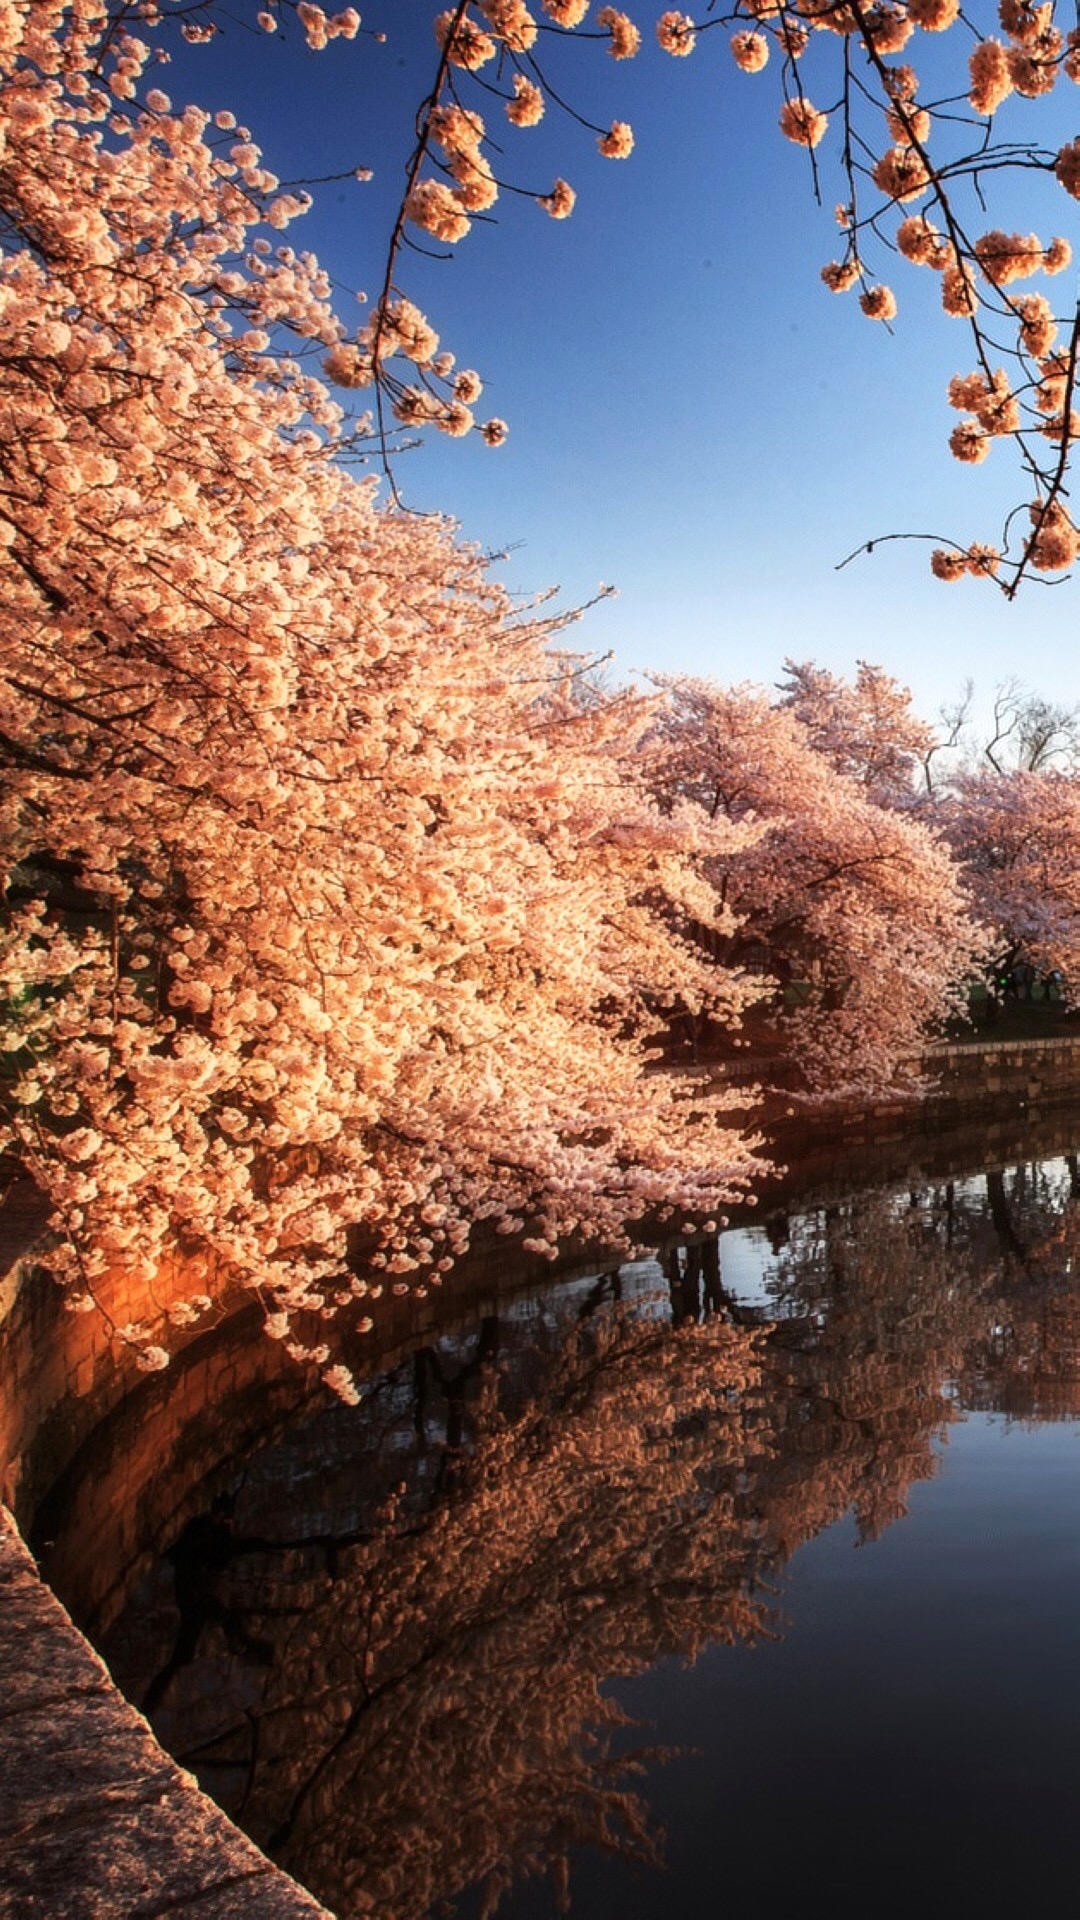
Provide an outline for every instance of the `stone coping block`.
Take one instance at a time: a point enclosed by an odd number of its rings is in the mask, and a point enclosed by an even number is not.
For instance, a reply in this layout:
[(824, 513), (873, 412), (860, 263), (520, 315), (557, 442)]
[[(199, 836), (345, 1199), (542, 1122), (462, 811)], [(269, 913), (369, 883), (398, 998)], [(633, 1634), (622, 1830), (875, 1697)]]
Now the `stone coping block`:
[(143, 1717), (123, 1699), (102, 1663), (42, 1581), (8, 1511), (0, 1506), (0, 1920), (261, 1920), (333, 1920), (326, 1910), (259, 1852), (159, 1747)]

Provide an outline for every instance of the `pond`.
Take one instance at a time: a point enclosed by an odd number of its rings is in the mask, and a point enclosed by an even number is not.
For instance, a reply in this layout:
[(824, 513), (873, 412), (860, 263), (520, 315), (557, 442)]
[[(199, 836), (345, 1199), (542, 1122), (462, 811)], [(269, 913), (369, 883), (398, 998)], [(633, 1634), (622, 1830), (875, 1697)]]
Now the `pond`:
[(1080, 1163), (1071, 1151), (847, 1189), (780, 1195), (716, 1240), (666, 1248), (658, 1259), (499, 1292), (411, 1332), (400, 1324), (353, 1409), (261, 1371), (268, 1342), (234, 1327), (149, 1387), (130, 1420), (87, 1450), (34, 1527), (48, 1573), (165, 1743), (246, 1830), (336, 1913), (413, 1920), (436, 1914), (542, 1920), (566, 1907), (595, 1920), (804, 1911), (833, 1915), (1039, 1912), (1080, 1870)]

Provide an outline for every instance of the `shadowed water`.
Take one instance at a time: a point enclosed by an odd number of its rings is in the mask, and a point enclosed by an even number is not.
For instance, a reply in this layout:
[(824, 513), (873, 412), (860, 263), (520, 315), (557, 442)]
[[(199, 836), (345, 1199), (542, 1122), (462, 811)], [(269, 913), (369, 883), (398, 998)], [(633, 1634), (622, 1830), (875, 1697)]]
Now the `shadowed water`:
[[(213, 1444), (201, 1408), (178, 1418), (165, 1380), (142, 1411), (159, 1460), (188, 1460), (183, 1499), (168, 1503), (148, 1477), (108, 1580), (75, 1577), (94, 1549), (48, 1523), (71, 1602), (163, 1739), (253, 1837), (338, 1913), (408, 1920), (443, 1911), (538, 1920), (566, 1903), (593, 1920), (805, 1911), (834, 1915), (1040, 1912), (1080, 1868), (1080, 1355), (1080, 1171), (1068, 1156), (774, 1207), (763, 1222), (616, 1272), (561, 1280), (417, 1342), (368, 1382), (359, 1408), (328, 1405), (305, 1388), (261, 1430), (250, 1392), (229, 1428), (227, 1341)], [(77, 1475), (63, 1504), (81, 1512)]]

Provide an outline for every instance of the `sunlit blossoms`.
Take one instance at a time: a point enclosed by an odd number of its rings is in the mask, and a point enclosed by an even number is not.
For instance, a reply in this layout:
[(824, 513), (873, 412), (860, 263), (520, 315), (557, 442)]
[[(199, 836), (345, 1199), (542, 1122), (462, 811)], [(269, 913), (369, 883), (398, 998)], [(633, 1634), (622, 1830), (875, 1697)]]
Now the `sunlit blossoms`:
[(1024, 235), (994, 230), (979, 237), (974, 244), (975, 257), (983, 274), (992, 285), (1001, 286), (1021, 278), (1030, 277), (1043, 265), (1044, 251), (1035, 233)]
[(525, 53), (535, 45), (538, 29), (537, 21), (521, 0), (480, 0), (480, 11), (511, 53)]
[(946, 314), (960, 319), (973, 319), (978, 312), (979, 301), (974, 270), (967, 262), (953, 259), (945, 266), (942, 275), (942, 306)]
[(981, 427), (973, 422), (966, 422), (955, 428), (950, 436), (949, 442), (950, 448), (956, 458), (967, 464), (978, 464), (985, 460), (989, 451), (990, 442), (989, 437)]
[(514, 95), (506, 104), (506, 115), (513, 124), (523, 128), (537, 125), (544, 115), (545, 105), (541, 88), (521, 73), (514, 75)]
[(754, 949), (776, 979), (806, 983), (802, 994), (772, 1016), (796, 1031), (799, 1071), (816, 1087), (890, 1085), (905, 1048), (925, 1020), (954, 1000), (982, 942), (940, 835), (917, 821), (910, 804), (912, 773), (931, 736), (911, 712), (908, 695), (879, 670), (861, 667), (854, 688), (814, 668), (789, 662), (785, 697), (777, 703), (755, 688), (726, 689), (704, 680), (669, 681), (672, 706), (657, 727), (653, 777), (659, 792), (723, 814), (734, 823), (753, 818), (760, 836), (735, 859), (717, 865), (739, 921), (721, 952), (730, 965)]
[(482, 31), (467, 13), (458, 14), (455, 9), (449, 9), (436, 17), (434, 24), (436, 39), (454, 65), (474, 72), (494, 58), (497, 51), (497, 43), (490, 35)]
[(889, 199), (904, 203), (917, 198), (924, 193), (930, 182), (930, 171), (919, 153), (906, 142), (888, 149), (877, 161), (872, 171), (873, 181)]
[(696, 34), (692, 17), (675, 10), (668, 10), (659, 17), (656, 29), (658, 43), (664, 51), (677, 57), (685, 57), (693, 51), (696, 41)]
[(907, 12), (917, 26), (928, 32), (943, 32), (955, 24), (960, 12), (960, 0), (907, 0)]
[[(652, 707), (633, 696), (575, 700), (580, 663), (549, 651), (560, 623), (529, 620), (446, 524), (384, 510), (342, 461), (351, 426), (329, 388), (293, 352), (301, 339), (336, 390), (383, 384), (402, 422), (501, 444), (506, 422), (474, 418), (481, 376), (455, 365), (419, 306), (391, 287), (354, 340), (346, 336), (318, 261), (282, 245), (270, 211), (283, 196), (236, 125), (154, 101), (153, 116), (121, 125), (108, 94), (84, 106), (100, 71), (137, 91), (147, 55), (83, 22), (63, 40), (35, 13), (34, 70), (19, 65), (19, 38), (0, 39), (5, 235), (0, 343), (3, 596), (0, 858), (8, 908), (0, 932), (5, 1081), (0, 1137), (48, 1196), (51, 1269), (81, 1311), (115, 1275), (150, 1276), (182, 1247), (190, 1302), (238, 1285), (258, 1293), (269, 1333), (347, 1402), (356, 1390), (328, 1344), (327, 1315), (361, 1332), (385, 1293), (441, 1281), (484, 1221), (548, 1255), (571, 1230), (617, 1241), (658, 1208), (712, 1218), (755, 1164), (714, 1092), (694, 1100), (645, 1069), (662, 1007), (710, 1006), (737, 1022), (749, 987), (702, 957), (677, 930), (688, 919), (728, 921), (701, 861), (738, 835), (660, 811), (634, 759)], [(463, 177), (417, 183), (411, 208), (434, 225), (461, 218)], [(437, 123), (450, 165), (478, 154), (477, 124), (466, 112)], [(135, 1325), (116, 1334), (148, 1372), (166, 1362), (166, 1344)], [(211, 164), (216, 139), (243, 150), (221, 172)], [(38, 66), (66, 73), (65, 86), (37, 84)], [(558, 182), (550, 211), (567, 213), (573, 195)]]
[[(861, 307), (869, 318), (889, 322), (896, 315), (896, 295), (878, 282), (877, 246), (894, 246), (905, 260), (938, 273), (943, 314), (966, 325), (982, 353), (985, 332), (1003, 312), (997, 294), (1020, 280), (1063, 271), (1072, 256), (1067, 240), (994, 226), (972, 240), (965, 219), (953, 213), (954, 181), (978, 175), (980, 195), (986, 195), (1000, 170), (1049, 170), (1046, 154), (1020, 137), (1003, 147), (988, 126), (985, 148), (965, 151), (954, 101), (966, 95), (973, 111), (989, 120), (1012, 94), (1034, 103), (1053, 92), (1059, 78), (1080, 76), (1080, 30), (1058, 28), (1051, 6), (1002, 0), (994, 32), (972, 41), (957, 0), (922, 0), (852, 12), (805, 0), (786, 12), (765, 0), (752, 1), (707, 23), (730, 26), (730, 56), (745, 73), (761, 73), (775, 52), (782, 67), (779, 130), (788, 141), (812, 152), (815, 177), (833, 113), (842, 119), (846, 254), (822, 268), (823, 282), (835, 292), (858, 288)], [(1005, 303), (1004, 316), (1014, 329), (1008, 349), (1022, 364), (1008, 374), (1009, 403), (953, 431), (952, 450), (965, 464), (979, 464), (992, 438), (1020, 437), (1030, 425), (1017, 398), (1026, 392), (1045, 422), (1036, 431), (1049, 445), (1067, 450), (1075, 436), (1073, 408), (1049, 404), (1050, 378), (1041, 364), (1058, 340), (1063, 322), (1043, 294), (1035, 292)], [(841, 40), (865, 54), (857, 89), (837, 70), (829, 113), (816, 106), (804, 90), (794, 65), (816, 39), (821, 49), (814, 86), (829, 45)], [(920, 33), (948, 42), (956, 32), (960, 70), (951, 89), (945, 80), (938, 98), (931, 98), (919, 61)], [(662, 50), (684, 59), (703, 44), (704, 32), (687, 13), (667, 8), (655, 22)], [(1031, 535), (996, 573), (997, 583), (1012, 595), (1026, 572), (1057, 552), (1054, 541)], [(605, 5), (594, 19), (618, 59), (637, 50), (639, 31), (623, 13)], [(1053, 178), (1072, 197), (1080, 197), (1080, 141), (1050, 150)], [(539, 103), (525, 89), (540, 84), (515, 73), (509, 115), (525, 124)], [(616, 159), (629, 152), (623, 121), (596, 133), (600, 153)], [(481, 8), (485, 28), (512, 50), (509, 7)], [(561, 182), (538, 203), (555, 218), (564, 218), (573, 201)], [(1064, 486), (1065, 468), (1041, 467), (1036, 453), (1036, 477), (1049, 496)], [(563, 28), (578, 24), (580, 9), (555, 5), (547, 14)], [(453, 230), (449, 213), (430, 209), (444, 236)], [(922, 199), (935, 217), (910, 215), (905, 208)]]
[(1050, 572), (1060, 571), (1074, 564), (1080, 552), (1080, 535), (1065, 505), (1058, 499), (1035, 501), (1028, 510), (1033, 530), (1031, 538), (1034, 564), (1041, 569)]
[(895, 317), (897, 310), (897, 303), (891, 290), (886, 286), (879, 285), (867, 288), (860, 298), (861, 309), (868, 318), (885, 322)]
[(614, 122), (608, 132), (598, 138), (599, 151), (606, 157), (617, 159), (627, 158), (633, 150), (634, 140), (632, 129), (627, 122)]
[(992, 115), (1014, 89), (1006, 51), (1001, 42), (992, 38), (979, 44), (970, 56), (970, 102), (976, 113)]
[(560, 220), (570, 217), (576, 202), (575, 190), (564, 179), (557, 179), (548, 195), (538, 196), (538, 202), (553, 219)]
[(967, 571), (966, 557), (961, 551), (942, 549), (935, 549), (931, 556), (931, 570), (936, 578), (945, 582), (952, 582), (962, 578)]
[(738, 67), (744, 72), (753, 73), (761, 71), (768, 62), (769, 54), (768, 40), (759, 32), (752, 31), (737, 34), (732, 37), (730, 44), (732, 55)]
[(610, 38), (608, 51), (615, 60), (623, 60), (635, 57), (640, 47), (640, 32), (630, 17), (623, 12), (610, 6), (603, 6), (596, 13), (596, 26), (606, 31)]
[(997, 548), (987, 544), (975, 542), (971, 545), (966, 554), (968, 572), (975, 578), (994, 576), (997, 572), (1001, 562), (1001, 555)]
[(452, 244), (465, 237), (472, 225), (456, 194), (442, 182), (432, 179), (426, 179), (416, 183), (407, 197), (405, 210), (408, 218), (439, 241)]
[(860, 271), (857, 260), (851, 259), (843, 262), (831, 262), (821, 269), (821, 279), (830, 290), (838, 293), (848, 291), (858, 282)]
[(1080, 140), (1069, 143), (1059, 151), (1055, 163), (1055, 173), (1060, 183), (1073, 198), (1080, 198)]
[(944, 241), (939, 229), (923, 215), (909, 217), (901, 222), (897, 229), (896, 238), (897, 247), (903, 256), (914, 263), (933, 267), (944, 263), (943, 249)]
[(587, 14), (590, 0), (542, 0), (543, 10), (557, 25), (569, 30), (581, 24)]
[(999, 951), (1026, 959), (1045, 972), (1055, 968), (1075, 979), (1080, 971), (1080, 874), (1076, 852), (1080, 844), (1080, 808), (1076, 776), (1046, 768), (972, 772), (960, 781), (954, 798), (941, 809), (942, 822), (977, 911), (996, 932)]
[(813, 107), (809, 100), (801, 97), (785, 102), (781, 110), (779, 123), (781, 132), (792, 142), (811, 148), (816, 147), (824, 137), (828, 126), (827, 116)]

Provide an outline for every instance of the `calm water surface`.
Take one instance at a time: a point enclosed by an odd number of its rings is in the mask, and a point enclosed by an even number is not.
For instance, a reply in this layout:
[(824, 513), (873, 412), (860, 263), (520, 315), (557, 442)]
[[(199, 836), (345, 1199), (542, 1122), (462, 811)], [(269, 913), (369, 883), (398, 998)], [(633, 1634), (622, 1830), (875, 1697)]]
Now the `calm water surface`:
[[(341, 1915), (478, 1917), (498, 1900), (507, 1920), (544, 1920), (566, 1902), (591, 1920), (744, 1915), (1043, 1914), (1080, 1880), (1080, 1173), (1072, 1155), (933, 1184), (843, 1195), (621, 1271), (563, 1281), (408, 1343), (352, 1410), (299, 1393), (259, 1424), (252, 1389), (211, 1444), (175, 1412), (183, 1381), (156, 1383), (152, 1410), (185, 1488), (167, 1511), (150, 1491), (134, 1496), (124, 1564), (105, 1585), (68, 1575), (68, 1597), (162, 1737), (254, 1838)], [(236, 1353), (224, 1351), (220, 1399), (237, 1376)]]

